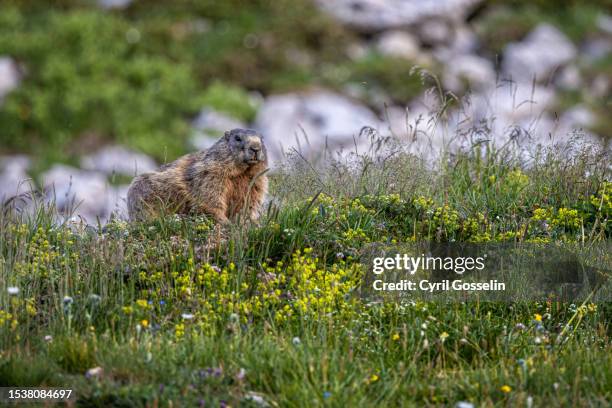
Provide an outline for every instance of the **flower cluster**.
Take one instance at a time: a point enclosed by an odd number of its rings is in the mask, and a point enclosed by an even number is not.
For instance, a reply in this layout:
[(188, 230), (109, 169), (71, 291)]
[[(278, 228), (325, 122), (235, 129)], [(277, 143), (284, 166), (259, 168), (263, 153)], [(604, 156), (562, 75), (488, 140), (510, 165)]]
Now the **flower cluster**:
[[(180, 322), (172, 326), (177, 339), (182, 338), (192, 328), (197, 328), (199, 332), (210, 333), (221, 328), (229, 321), (238, 324), (249, 324), (273, 316), (276, 324), (284, 324), (303, 319), (318, 319), (328, 316), (353, 312), (355, 303), (350, 294), (359, 283), (363, 272), (362, 267), (351, 259), (340, 259), (332, 265), (327, 265), (314, 255), (311, 247), (294, 252), (289, 263), (278, 261), (271, 265), (263, 262), (261, 271), (250, 269), (241, 271), (232, 263), (222, 269), (209, 263), (197, 264), (191, 259), (187, 259), (185, 270), (170, 272), (170, 282), (162, 272), (147, 273), (143, 271), (138, 275), (142, 294), (147, 296), (122, 307), (123, 314), (130, 316), (139, 324), (141, 330), (163, 323), (161, 314), (174, 316), (174, 320)], [(172, 304), (167, 303), (162, 299), (171, 299)], [(197, 310), (194, 314), (185, 310)]]

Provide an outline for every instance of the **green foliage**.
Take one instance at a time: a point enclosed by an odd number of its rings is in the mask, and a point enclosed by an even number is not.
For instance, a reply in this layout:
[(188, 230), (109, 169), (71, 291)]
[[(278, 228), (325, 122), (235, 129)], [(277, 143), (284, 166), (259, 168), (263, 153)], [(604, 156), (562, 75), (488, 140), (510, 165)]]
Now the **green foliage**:
[(50, 346), (50, 355), (62, 369), (69, 373), (78, 374), (86, 372), (87, 370), (96, 366), (94, 345), (87, 341), (87, 339), (83, 339), (78, 336), (74, 336), (55, 340)]
[(70, 152), (84, 135), (89, 133), (98, 134), (105, 139), (113, 139), (152, 154), (161, 159), (164, 153), (174, 156), (182, 152), (187, 129), (183, 116), (196, 110), (194, 84), (188, 65), (174, 62), (163, 56), (150, 54), (137, 41), (140, 35), (137, 27), (120, 18), (91, 11), (73, 11), (69, 13), (50, 12), (31, 18), (15, 9), (10, 9), (1, 17), (0, 53), (11, 55), (27, 67), (25, 83), (9, 96), (0, 113), (0, 120), (5, 125), (1, 136), (2, 144), (10, 148), (26, 150), (34, 144)]
[[(169, 3), (157, 0), (136, 2), (130, 9), (131, 13), (155, 26), (157, 41), (174, 43), (173, 50), (179, 58), (188, 58), (194, 66), (194, 71), (201, 82), (208, 83), (213, 80), (240, 85), (250, 90), (258, 90), (265, 93), (293, 89), (311, 81), (313, 77), (305, 78), (305, 73), (324, 63), (336, 63), (345, 59), (344, 50), (352, 35), (344, 28), (329, 17), (321, 13), (310, 0), (282, 0), (278, 1), (262, 0), (253, 1), (235, 0), (221, 2), (212, 0), (197, 1), (183, 0)], [(293, 57), (299, 53), (306, 61), (305, 65)]]
[(202, 101), (203, 105), (211, 107), (219, 111), (224, 112), (236, 118), (249, 122), (253, 120), (256, 113), (256, 104), (250, 96), (242, 89), (238, 87), (229, 85), (219, 82), (213, 82), (206, 90), (202, 96)]
[(487, 12), (483, 17), (476, 22), (476, 30), (484, 45), (494, 56), (500, 56), (503, 52), (504, 48), (508, 43), (520, 41), (535, 27), (542, 17), (533, 10), (529, 12), (512, 9), (505, 7), (499, 7)]
[(576, 42), (580, 41), (596, 31), (596, 21), (602, 10), (609, 6), (604, 5), (610, 0), (585, 3), (581, 1), (568, 0), (564, 6), (556, 2), (545, 0), (533, 2), (534, 1), (491, 1), (489, 6), (475, 22), (477, 32), (485, 47), (494, 56), (501, 55), (506, 44), (519, 41), (540, 23), (545, 22), (552, 24), (562, 31)]
[(23, 353), (18, 356), (16, 355), (0, 358), (0, 386), (5, 387), (11, 386), (32, 387), (42, 384), (52, 384), (57, 373), (55, 365), (48, 361), (43, 361), (30, 355)]
[(329, 63), (335, 64), (344, 60), (346, 46), (352, 37), (347, 30), (327, 16), (320, 13), (310, 0), (301, 0), (260, 1), (252, 2), (235, 0), (228, 2), (207, 1), (199, 8), (201, 17), (214, 21), (209, 30), (199, 35), (194, 35), (191, 40), (195, 60), (203, 62), (197, 66), (196, 71), (201, 79), (217, 78), (230, 83), (240, 84), (249, 89), (257, 89), (265, 93), (291, 89), (310, 81), (303, 78), (306, 71), (316, 72), (319, 66)]
[(255, 110), (243, 88), (256, 89), (264, 93), (304, 86), (313, 81), (313, 76), (303, 74), (309, 70), (293, 60), (291, 53), (298, 50), (314, 61), (340, 61), (343, 57), (337, 52), (349, 37), (344, 29), (323, 15), (308, 1), (259, 1), (255, 2), (179, 1), (170, 3), (154, 0), (136, 2), (125, 11), (104, 12), (92, 3), (64, 1), (50, 8), (47, 2), (33, 0), (3, 4), (0, 16), (0, 55), (9, 55), (17, 59), (26, 74), (22, 85), (10, 95), (0, 109), (0, 120), (3, 125), (0, 141), (3, 149), (31, 152), (45, 162), (54, 160), (69, 161), (92, 145), (114, 140), (153, 155), (160, 161), (170, 160), (185, 152), (190, 118), (202, 107), (208, 105), (248, 121), (253, 119)]
[(396, 103), (405, 104), (420, 94), (425, 88), (422, 79), (417, 73), (415, 64), (400, 58), (386, 57), (375, 53), (371, 53), (363, 58), (335, 66), (323, 71), (322, 76), (330, 85), (335, 86), (354, 84), (363, 89), (366, 96), (370, 91), (384, 90)]

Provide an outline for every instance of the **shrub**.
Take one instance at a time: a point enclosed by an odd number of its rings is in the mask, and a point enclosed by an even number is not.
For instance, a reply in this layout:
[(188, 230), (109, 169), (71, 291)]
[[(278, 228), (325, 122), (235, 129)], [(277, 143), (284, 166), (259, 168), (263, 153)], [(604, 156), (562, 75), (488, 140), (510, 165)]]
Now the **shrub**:
[(242, 89), (238, 87), (229, 85), (216, 81), (207, 88), (202, 97), (202, 103), (219, 111), (224, 112), (234, 117), (248, 122), (253, 120), (256, 113), (256, 104), (248, 94)]
[(160, 158), (166, 154), (174, 156), (182, 152), (187, 130), (183, 116), (196, 111), (196, 84), (186, 63), (172, 61), (163, 55), (149, 53), (140, 41), (142, 37), (138, 26), (118, 17), (93, 11), (49, 12), (32, 18), (16, 9), (8, 9), (0, 17), (0, 54), (10, 54), (26, 67), (26, 78), (21, 87), (9, 95), (0, 113), (0, 120), (4, 126), (0, 141), (5, 147), (27, 150), (34, 144), (63, 150), (85, 134), (97, 134), (104, 139), (114, 139)]

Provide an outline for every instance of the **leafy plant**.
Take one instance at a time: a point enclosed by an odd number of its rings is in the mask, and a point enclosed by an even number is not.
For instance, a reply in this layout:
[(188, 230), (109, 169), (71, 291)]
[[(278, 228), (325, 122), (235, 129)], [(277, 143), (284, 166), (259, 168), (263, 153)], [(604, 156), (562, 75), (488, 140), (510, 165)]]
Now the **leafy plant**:
[(24, 83), (14, 92), (10, 94), (0, 112), (0, 120), (5, 125), (0, 139), (7, 148), (27, 150), (33, 146), (43, 146), (70, 154), (78, 151), (78, 145), (93, 134), (102, 139), (114, 139), (162, 159), (167, 155), (172, 157), (183, 152), (188, 128), (183, 116), (196, 111), (197, 91), (188, 65), (174, 62), (164, 56), (149, 54), (140, 42), (139, 26), (117, 17), (93, 11), (73, 11), (69, 13), (49, 12), (31, 19), (15, 8), (2, 15), (0, 53), (11, 55), (27, 68)]

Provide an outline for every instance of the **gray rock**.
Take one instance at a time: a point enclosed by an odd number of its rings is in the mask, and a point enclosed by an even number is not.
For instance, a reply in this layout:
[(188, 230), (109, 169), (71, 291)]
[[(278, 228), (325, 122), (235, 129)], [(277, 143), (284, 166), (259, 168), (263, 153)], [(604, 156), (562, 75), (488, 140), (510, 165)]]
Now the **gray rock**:
[(414, 61), (418, 59), (421, 53), (421, 52), (418, 40), (410, 34), (404, 31), (395, 30), (383, 33), (378, 39), (376, 46), (377, 50), (383, 55), (391, 57), (402, 58), (410, 61)]
[(205, 150), (209, 148), (217, 142), (218, 138), (208, 134), (200, 132), (192, 134), (190, 142), (193, 147), (198, 150)]
[(603, 14), (598, 17), (597, 23), (597, 27), (602, 31), (607, 34), (612, 35), (612, 16), (608, 15), (603, 15)]
[(556, 83), (561, 89), (573, 91), (574, 90), (578, 90), (582, 85), (582, 76), (577, 66), (573, 65), (570, 65), (561, 70), (556, 80)]
[(83, 169), (99, 172), (101, 172), (107, 175), (111, 175), (116, 173), (128, 176), (133, 176), (147, 172), (154, 171), (157, 167), (155, 161), (148, 156), (144, 154), (132, 151), (121, 146), (107, 146), (95, 153), (81, 158), (81, 165)]
[(603, 148), (604, 144), (601, 139), (585, 130), (593, 123), (594, 115), (586, 108), (579, 106), (569, 110), (558, 118), (547, 112), (554, 102), (554, 90), (539, 86), (534, 89), (514, 83), (503, 82), (460, 100), (461, 107), (447, 109), (443, 117), (439, 117), (440, 103), (434, 92), (427, 92), (406, 107), (390, 107), (385, 116), (386, 123), (382, 128), (385, 133), (387, 124), (390, 136), (398, 139), (405, 152), (412, 153), (433, 165), (439, 162), (441, 153), (447, 152), (451, 153), (473, 149), (476, 142), (489, 141), (499, 147), (504, 145), (508, 146), (528, 163), (539, 146), (558, 148), (570, 146), (576, 154), (582, 147), (588, 145)]
[(471, 102), (474, 109), (474, 117), (476, 121), (485, 118), (494, 118), (500, 122), (536, 119), (555, 103), (555, 92), (551, 88), (538, 85), (533, 86), (533, 83), (518, 83), (505, 81), (490, 87), (483, 91), (473, 95)]
[(479, 44), (478, 38), (474, 32), (468, 28), (462, 25), (455, 27), (448, 41), (444, 43), (434, 44), (435, 47), (432, 52), (433, 56), (444, 65), (453, 63), (455, 58), (467, 55), (475, 54), (478, 48)]
[(107, 9), (122, 9), (127, 7), (134, 1), (132, 0), (97, 0), (98, 5), (102, 8)]
[(471, 54), (475, 52), (478, 48), (480, 42), (476, 33), (467, 25), (462, 24), (456, 26), (450, 43), (449, 48), (453, 53), (458, 54)]
[(577, 105), (564, 112), (561, 118), (561, 121), (568, 124), (571, 127), (589, 127), (595, 124), (597, 118), (595, 114), (584, 105)]
[(359, 60), (367, 57), (371, 50), (367, 45), (361, 42), (353, 42), (346, 47), (346, 52), (349, 58), (353, 60)]
[(599, 60), (608, 56), (612, 53), (612, 40), (608, 38), (598, 38), (587, 41), (584, 45), (581, 50), (582, 55), (584, 59), (588, 62), (593, 62)]
[(10, 156), (0, 158), (0, 202), (3, 202), (7, 199), (31, 191), (33, 187), (32, 181), (27, 173), (30, 166), (30, 159), (25, 156)]
[(466, 83), (473, 89), (481, 89), (495, 85), (496, 77), (495, 69), (492, 62), (484, 58), (473, 55), (459, 55), (449, 60), (445, 65), (445, 69), (443, 77), (444, 86), (451, 91), (458, 93), (464, 90)]
[(27, 156), (21, 155), (17, 155), (15, 156), (6, 156), (0, 158), (0, 170), (3, 171), (23, 173), (27, 172), (31, 165), (31, 160)]
[(448, 22), (441, 19), (429, 19), (421, 24), (418, 31), (419, 37), (423, 43), (433, 46), (450, 43), (453, 32), (452, 28), (449, 26)]
[(482, 137), (493, 142), (498, 146), (510, 143), (516, 148), (518, 153), (528, 161), (530, 149), (538, 145), (550, 146), (556, 143), (566, 141), (570, 130), (567, 126), (562, 127), (551, 118), (548, 112), (555, 103), (555, 93), (553, 88), (538, 85), (534, 87), (527, 83), (516, 83), (504, 81), (495, 86), (471, 95), (469, 102), (464, 99), (459, 122), (461, 129), (459, 133)]
[(434, 93), (426, 93), (420, 98), (412, 102), (403, 113), (399, 108), (388, 116), (393, 133), (403, 139), (407, 151), (413, 153), (431, 163), (440, 159), (439, 153), (463, 151), (473, 148), (474, 143), (485, 140), (492, 141), (499, 147), (511, 140), (519, 140), (526, 145), (543, 140), (546, 133), (538, 131), (538, 120), (554, 102), (554, 91), (547, 88), (537, 87), (532, 91), (531, 87), (514, 83), (503, 82), (498, 84), (493, 83), (462, 98), (460, 107), (447, 110), (443, 118), (439, 117), (440, 103)]
[(601, 74), (594, 78), (590, 88), (590, 93), (592, 97), (599, 98), (603, 98), (610, 94), (612, 86), (611, 78), (603, 74)]
[(503, 68), (504, 74), (516, 81), (531, 82), (534, 78), (538, 81), (546, 81), (548, 76), (557, 68), (562, 67), (577, 55), (576, 47), (567, 37), (556, 28), (548, 24), (540, 24), (521, 42), (507, 45), (503, 55)]
[(57, 164), (41, 176), (47, 201), (55, 205), (59, 212), (66, 216), (70, 215), (83, 217), (88, 224), (95, 224), (98, 217), (103, 221), (108, 219), (112, 208), (111, 199), (113, 188), (109, 186), (105, 174), (82, 170), (68, 166)]
[(17, 88), (20, 82), (21, 78), (17, 65), (13, 59), (9, 57), (0, 56), (0, 102), (8, 93)]
[(529, 133), (531, 140), (542, 146), (546, 146), (565, 145), (575, 151), (579, 150), (587, 145), (594, 145), (602, 147), (601, 138), (586, 130), (585, 123), (592, 120), (591, 113), (581, 107), (576, 107), (558, 118), (548, 114), (542, 115), (537, 121), (530, 124), (524, 124), (524, 126), (530, 125)]
[(408, 118), (409, 114), (408, 109), (403, 107), (397, 106), (390, 106), (385, 113), (385, 124), (388, 129), (389, 133), (394, 136), (400, 138), (407, 138), (410, 133), (409, 122)]
[(376, 115), (368, 108), (346, 97), (325, 91), (311, 93), (278, 95), (269, 97), (261, 107), (256, 118), (256, 128), (260, 130), (265, 138), (272, 161), (280, 159), (287, 150), (293, 148), (305, 155), (311, 155), (321, 151), (327, 146), (332, 150), (353, 144), (355, 138), (364, 126), (370, 126), (376, 129), (380, 126), (380, 122)]
[(205, 131), (214, 131), (222, 133), (227, 130), (235, 128), (245, 127), (244, 123), (228, 115), (205, 107), (198, 115), (192, 124), (195, 129)]
[(459, 125), (456, 113), (450, 113), (443, 119), (438, 115), (440, 108), (439, 98), (432, 93), (427, 92), (404, 108), (398, 107), (391, 107), (384, 116), (391, 135), (399, 142), (396, 146), (401, 146), (402, 150), (412, 154), (432, 164), (437, 162), (444, 151), (455, 151), (463, 145), (463, 139), (457, 136)]
[(193, 131), (191, 138), (191, 144), (196, 148), (201, 150), (209, 148), (219, 137), (223, 135), (225, 131), (237, 128), (243, 128), (248, 127), (244, 123), (223, 113), (208, 108), (204, 108), (192, 123)]
[(453, 129), (453, 135), (456, 127), (455, 121), (451, 120), (451, 127), (443, 126), (444, 132), (439, 127), (441, 123), (440, 119), (437, 115), (438, 108), (434, 106), (428, 106), (429, 95), (422, 95), (424, 96), (414, 101), (408, 106), (404, 108), (398, 107), (390, 107), (386, 113), (385, 118), (391, 135), (399, 140), (405, 152), (413, 154), (432, 163), (436, 161), (443, 149), (447, 148), (450, 140), (452, 139), (450, 134), (445, 130)]
[(425, 19), (434, 18), (440, 18), (455, 21), (463, 20), (473, 7), (483, 0), (336, 0), (332, 1), (326, 0), (316, 0), (319, 7), (343, 23), (363, 32), (373, 32), (405, 27), (420, 23)]

